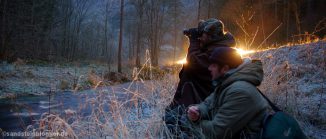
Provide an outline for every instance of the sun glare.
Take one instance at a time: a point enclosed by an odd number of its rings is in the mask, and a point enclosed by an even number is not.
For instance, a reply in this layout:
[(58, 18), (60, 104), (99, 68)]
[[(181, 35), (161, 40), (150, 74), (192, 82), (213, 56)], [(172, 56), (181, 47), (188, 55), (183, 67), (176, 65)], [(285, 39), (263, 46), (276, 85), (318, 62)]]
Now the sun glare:
[(186, 64), (187, 62), (186, 57), (182, 59), (177, 61), (176, 64)]
[[(237, 51), (241, 56), (242, 57), (243, 57), (249, 54), (257, 52), (253, 50), (246, 50), (239, 48), (234, 47), (234, 49), (238, 50)], [(183, 65), (187, 63), (186, 57), (184, 57), (184, 58), (179, 60), (174, 63), (178, 64)]]
[(241, 56), (242, 57), (248, 54), (255, 53), (255, 51), (253, 50), (244, 50), (240, 48), (235, 48)]

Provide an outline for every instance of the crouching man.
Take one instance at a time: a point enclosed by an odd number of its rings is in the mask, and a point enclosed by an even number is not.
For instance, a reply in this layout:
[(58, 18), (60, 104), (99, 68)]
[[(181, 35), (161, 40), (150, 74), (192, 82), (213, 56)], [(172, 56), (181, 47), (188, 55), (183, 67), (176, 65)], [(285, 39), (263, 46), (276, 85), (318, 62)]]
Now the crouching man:
[(258, 138), (260, 135), (261, 124), (268, 107), (268, 102), (261, 96), (256, 87), (263, 81), (263, 74), (262, 63), (259, 61), (252, 61), (248, 59), (242, 60), (240, 56), (235, 49), (228, 47), (218, 47), (220, 48), (215, 48), (212, 54), (209, 58), (210, 62), (209, 70), (212, 76), (214, 91), (211, 95), (206, 98), (204, 102), (189, 107), (187, 111), (187, 115), (189, 123), (189, 129), (191, 136), (198, 138), (221, 139), (232, 138), (236, 139), (241, 138)]

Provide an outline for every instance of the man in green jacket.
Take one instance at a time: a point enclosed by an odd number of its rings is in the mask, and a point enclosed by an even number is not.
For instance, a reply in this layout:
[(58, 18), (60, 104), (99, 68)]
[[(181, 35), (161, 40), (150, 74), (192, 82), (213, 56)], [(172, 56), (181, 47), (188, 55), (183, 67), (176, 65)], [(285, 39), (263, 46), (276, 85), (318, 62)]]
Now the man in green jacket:
[(261, 124), (268, 107), (268, 104), (258, 91), (256, 87), (259, 86), (263, 78), (263, 74), (262, 63), (259, 61), (255, 61), (247, 59), (242, 60), (240, 56), (235, 49), (228, 47), (215, 48), (209, 59), (211, 63), (209, 67), (215, 88), (214, 92), (206, 98), (204, 102), (189, 107), (187, 111), (187, 116), (190, 122), (190, 130), (195, 137), (202, 138), (222, 139), (229, 138), (258, 138), (260, 134)]
[(202, 102), (206, 98), (212, 93), (214, 88), (211, 83), (211, 77), (210, 73), (208, 69), (209, 63), (209, 57), (214, 49), (218, 47), (235, 47), (235, 39), (231, 33), (225, 31), (223, 22), (217, 19), (212, 18), (205, 21), (200, 21), (198, 27), (189, 29), (184, 31), (184, 33), (189, 39), (189, 46), (187, 56), (187, 64), (183, 65), (183, 67), (179, 74), (179, 78), (180, 80), (177, 87), (172, 101), (166, 109), (164, 120), (169, 130), (176, 136), (178, 136), (178, 129), (180, 124), (179, 120), (184, 111), (184, 109), (190, 105), (196, 104)]

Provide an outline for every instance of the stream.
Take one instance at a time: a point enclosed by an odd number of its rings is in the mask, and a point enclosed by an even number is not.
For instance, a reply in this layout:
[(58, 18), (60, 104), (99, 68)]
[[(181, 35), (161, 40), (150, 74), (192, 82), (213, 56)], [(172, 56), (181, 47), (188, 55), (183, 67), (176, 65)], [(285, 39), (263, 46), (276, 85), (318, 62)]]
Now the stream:
[[(13, 99), (0, 99), (0, 127), (2, 131), (11, 132), (24, 131), (28, 125), (35, 124), (36, 120), (39, 120), (43, 113), (53, 113), (61, 115), (68, 109), (72, 110), (77, 111), (79, 115), (85, 116), (90, 114), (92, 109), (89, 107), (83, 108), (82, 111), (78, 111), (81, 105), (85, 103), (88, 98), (94, 98), (98, 95), (98, 91), (91, 90), (87, 90), (79, 92), (60, 92), (52, 93), (47, 95), (39, 96), (28, 96), (20, 97)], [(97, 89), (98, 90), (105, 89), (113, 91), (114, 89), (114, 96), (119, 100), (126, 100), (132, 96), (130, 94), (126, 94), (123, 88), (127, 88), (131, 83), (126, 83), (120, 85), (101, 88)], [(132, 85), (131, 89), (136, 87), (136, 85)], [(137, 90), (139, 87), (137, 84)], [(111, 95), (110, 93), (106, 95)], [(104, 110), (108, 111), (109, 109)]]

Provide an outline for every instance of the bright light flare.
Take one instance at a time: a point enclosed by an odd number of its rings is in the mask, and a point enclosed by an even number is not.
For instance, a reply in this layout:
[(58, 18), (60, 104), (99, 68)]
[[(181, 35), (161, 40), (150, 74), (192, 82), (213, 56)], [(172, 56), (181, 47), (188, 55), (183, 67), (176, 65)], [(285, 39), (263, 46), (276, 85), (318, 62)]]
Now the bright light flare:
[(177, 61), (176, 64), (182, 64), (182, 65), (187, 63), (186, 57), (182, 59)]
[(235, 48), (237, 51), (241, 56), (242, 57), (245, 55), (257, 52), (253, 50), (244, 50), (240, 48)]

